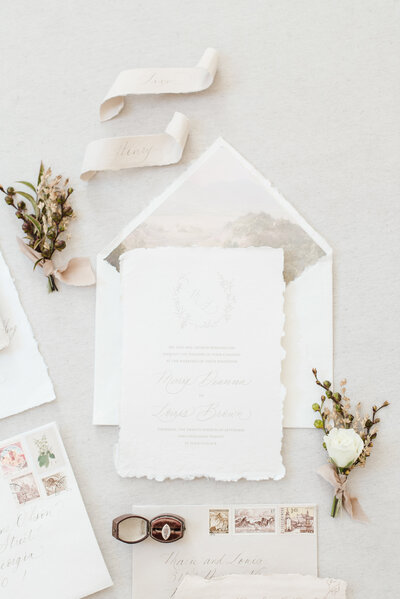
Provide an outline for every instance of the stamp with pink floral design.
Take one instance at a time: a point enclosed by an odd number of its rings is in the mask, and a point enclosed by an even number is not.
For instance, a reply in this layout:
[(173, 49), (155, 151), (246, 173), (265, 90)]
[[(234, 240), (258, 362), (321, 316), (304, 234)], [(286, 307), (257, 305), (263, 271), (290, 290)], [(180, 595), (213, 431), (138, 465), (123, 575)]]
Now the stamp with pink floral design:
[(25, 469), (28, 465), (26, 456), (23, 448), (21, 442), (15, 442), (0, 448), (0, 462), (2, 473), (6, 475), (14, 475), (18, 474)]

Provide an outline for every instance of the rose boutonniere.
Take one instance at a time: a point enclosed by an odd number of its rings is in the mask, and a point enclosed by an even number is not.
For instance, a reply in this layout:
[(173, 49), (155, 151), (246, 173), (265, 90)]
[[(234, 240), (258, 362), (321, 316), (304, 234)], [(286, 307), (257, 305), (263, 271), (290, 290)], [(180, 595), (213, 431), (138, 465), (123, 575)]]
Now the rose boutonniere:
[(66, 232), (74, 213), (69, 200), (74, 190), (69, 186), (69, 181), (60, 175), (52, 177), (51, 168), (45, 169), (41, 162), (36, 186), (28, 181), (17, 181), (26, 188), (18, 190), (10, 186), (5, 190), (0, 184), (0, 191), (4, 193), (6, 203), (15, 210), (15, 215), (22, 223), (25, 240), (17, 239), (21, 250), (34, 264), (34, 269), (39, 266), (47, 278), (49, 292), (58, 291), (56, 280), (72, 285), (82, 286), (95, 284), (95, 278), (88, 258), (74, 258), (66, 265), (62, 267), (56, 267), (53, 260), (55, 254), (63, 251), (66, 247), (67, 237)]
[(341, 393), (332, 391), (332, 385), (330, 381), (320, 381), (317, 374), (317, 370), (313, 369), (316, 384), (324, 390), (319, 403), (312, 404), (313, 411), (319, 413), (320, 417), (314, 421), (314, 426), (324, 432), (323, 446), (329, 456), (330, 464), (323, 466), (318, 470), (319, 474), (333, 486), (335, 491), (331, 512), (332, 517), (336, 516), (341, 504), (352, 518), (366, 521), (367, 518), (356, 497), (350, 495), (347, 484), (350, 471), (358, 466), (364, 467), (373, 447), (373, 443), (377, 436), (379, 419), (377, 415), (380, 410), (389, 405), (387, 400), (380, 407), (373, 405), (371, 416), (361, 416), (361, 403), (356, 406), (355, 412), (351, 412), (351, 401), (346, 395), (346, 380), (341, 381)]

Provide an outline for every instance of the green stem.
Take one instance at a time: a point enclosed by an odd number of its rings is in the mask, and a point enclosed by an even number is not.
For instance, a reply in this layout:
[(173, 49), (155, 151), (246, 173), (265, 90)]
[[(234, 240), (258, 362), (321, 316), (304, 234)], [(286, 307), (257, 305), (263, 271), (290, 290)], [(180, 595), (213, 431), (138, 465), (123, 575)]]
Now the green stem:
[(49, 293), (56, 291), (58, 291), (57, 285), (56, 284), (55, 279), (53, 275), (49, 275), (48, 278), (48, 283)]
[(331, 517), (335, 518), (334, 517), (336, 516), (339, 503), (338, 497), (334, 496), (333, 503), (332, 502)]

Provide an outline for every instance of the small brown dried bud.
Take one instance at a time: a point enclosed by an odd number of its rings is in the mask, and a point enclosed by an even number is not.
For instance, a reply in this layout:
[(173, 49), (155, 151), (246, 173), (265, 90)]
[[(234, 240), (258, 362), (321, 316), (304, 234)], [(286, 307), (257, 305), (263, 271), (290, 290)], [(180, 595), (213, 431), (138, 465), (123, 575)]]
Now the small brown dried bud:
[(17, 208), (22, 211), (25, 210), (26, 206), (26, 203), (23, 201), (19, 201), (17, 204)]
[(23, 219), (24, 217), (23, 213), (19, 210), (15, 212), (15, 214), (18, 219)]
[(6, 195), (5, 198), (5, 202), (9, 205), (13, 205), (13, 199), (10, 195)]
[(8, 187), (7, 190), (7, 194), (12, 196), (13, 195), (15, 194), (15, 189), (12, 187)]
[(59, 251), (62, 251), (66, 246), (66, 242), (62, 240), (58, 240), (55, 244), (55, 248)]
[(63, 211), (63, 215), (68, 217), (73, 215), (73, 210), (71, 206), (66, 206)]

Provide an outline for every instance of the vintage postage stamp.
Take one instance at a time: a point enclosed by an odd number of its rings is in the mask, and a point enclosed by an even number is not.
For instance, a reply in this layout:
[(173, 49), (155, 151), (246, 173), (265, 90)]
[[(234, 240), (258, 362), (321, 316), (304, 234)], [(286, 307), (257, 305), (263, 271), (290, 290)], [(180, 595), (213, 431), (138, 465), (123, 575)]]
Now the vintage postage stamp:
[(1, 469), (4, 475), (14, 475), (18, 474), (25, 469), (28, 465), (24, 450), (20, 442), (16, 442), (0, 448), (0, 459)]
[(42, 480), (47, 496), (54, 495), (59, 493), (68, 489), (67, 478), (64, 474), (60, 472), (44, 478)]
[(32, 474), (26, 474), (11, 480), (10, 483), (10, 488), (19, 504), (24, 504), (32, 500), (36, 499), (40, 497), (40, 493)]
[(268, 507), (264, 508), (262, 507), (256, 508), (245, 508), (235, 509), (235, 533), (243, 533), (247, 534), (260, 533), (275, 533), (276, 513), (275, 508)]
[(209, 509), (209, 534), (229, 534), (229, 509)]
[(309, 533), (313, 534), (315, 531), (314, 519), (315, 521), (315, 508), (312, 506), (285, 506), (280, 508), (281, 514), (281, 533), (286, 534), (286, 533), (293, 534)]
[(36, 469), (43, 475), (47, 472), (52, 472), (57, 471), (64, 466), (64, 459), (56, 433), (52, 428), (40, 430), (40, 432), (30, 436), (29, 436), (27, 440), (30, 451), (34, 458)]

